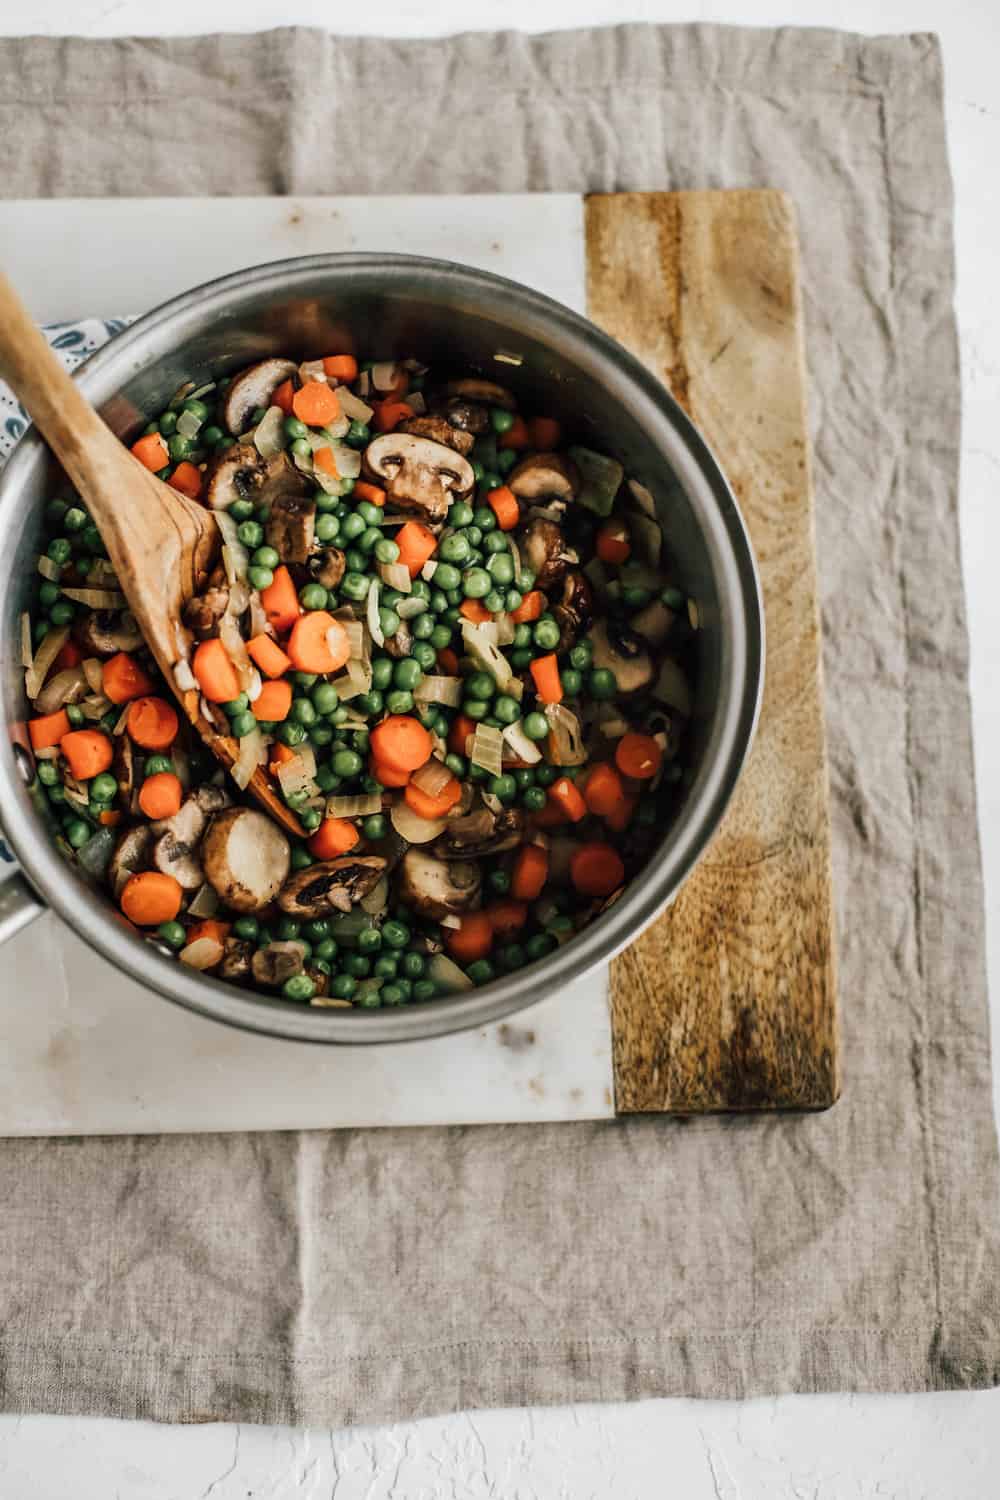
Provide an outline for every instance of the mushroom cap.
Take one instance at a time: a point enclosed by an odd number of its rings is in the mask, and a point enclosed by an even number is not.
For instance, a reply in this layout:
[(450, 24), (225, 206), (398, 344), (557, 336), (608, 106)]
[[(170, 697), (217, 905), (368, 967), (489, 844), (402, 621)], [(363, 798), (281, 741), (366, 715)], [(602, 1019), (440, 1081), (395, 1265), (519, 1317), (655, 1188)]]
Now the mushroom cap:
[(448, 396), (459, 397), (469, 401), (503, 408), (514, 412), (517, 407), (516, 399), (508, 389), (487, 379), (476, 377), (466, 377), (446, 383), (445, 391)]
[(223, 422), (231, 436), (239, 436), (249, 425), (250, 417), (255, 409), (270, 406), (273, 393), (281, 383), (295, 373), (297, 366), (293, 360), (273, 357), (249, 367), (234, 378), (226, 393), (222, 409)]
[(620, 696), (627, 697), (643, 690), (653, 682), (655, 673), (652, 659), (643, 642), (628, 630), (616, 631), (613, 640), (609, 638), (606, 620), (599, 620), (592, 628), (589, 637), (593, 647), (592, 668), (606, 668), (614, 673)]
[(306, 494), (310, 488), (309, 480), (295, 467), (284, 450), (265, 460), (251, 441), (237, 444), (211, 460), (206, 470), (205, 503), (212, 509), (227, 509), (236, 499), (248, 499), (273, 503), (280, 497)]
[(252, 958), (255, 951), (253, 941), (227, 936), (224, 946), (224, 954), (219, 972), (220, 977), (230, 982), (238, 982), (250, 976)]
[(272, 501), (265, 531), (267, 544), (276, 550), (285, 563), (306, 563), (313, 548), (316, 510), (316, 502), (312, 496), (296, 493), (281, 493)]
[(560, 628), (560, 639), (556, 651), (563, 652), (572, 647), (583, 630), (588, 627), (593, 617), (593, 598), (591, 586), (583, 572), (577, 568), (569, 568), (565, 575), (560, 600), (551, 606), (553, 615)]
[(179, 839), (168, 830), (153, 845), (153, 863), (156, 869), (173, 877), (184, 891), (198, 890), (204, 883), (205, 877), (195, 846)]
[(481, 892), (481, 875), (478, 865), (472, 859), (447, 861), (416, 848), (410, 848), (404, 857), (399, 872), (399, 897), (408, 906), (421, 915), (438, 920), (450, 915), (470, 910), (478, 903)]
[(506, 480), (507, 486), (521, 499), (534, 500), (549, 496), (570, 500), (575, 498), (581, 488), (581, 476), (575, 464), (563, 455), (555, 453), (537, 453), (521, 460), (509, 473)]
[(410, 434), (429, 438), (466, 456), (473, 446), (474, 440), (472, 433), (452, 425), (444, 415), (431, 413), (410, 418), (402, 422), (396, 430)]
[(290, 978), (303, 972), (305, 961), (305, 946), (300, 942), (291, 940), (272, 942), (256, 950), (251, 961), (251, 973), (256, 984), (276, 988)]
[(127, 611), (90, 610), (75, 621), (72, 632), (75, 640), (87, 654), (105, 657), (114, 655), (121, 651), (128, 652), (139, 648), (144, 642), (138, 625), (133, 616)]
[(222, 900), (233, 909), (240, 912), (257, 912), (272, 902), (287, 878), (290, 865), (290, 844), (284, 833), (272, 820), (257, 810), (243, 807), (227, 807), (214, 815), (203, 840), (201, 852), (205, 876)]
[(551, 520), (541, 517), (536, 517), (528, 522), (519, 536), (523, 561), (534, 572), (537, 587), (545, 591), (562, 578), (570, 564), (578, 560), (576, 555), (568, 545), (559, 526)]
[(288, 914), (309, 918), (327, 916), (333, 911), (344, 911), (375, 887), (385, 868), (386, 861), (379, 856), (363, 855), (352, 856), (348, 855), (329, 861), (319, 862), (295, 873), (283, 886), (277, 897), (278, 906)]
[(452, 498), (470, 493), (475, 483), (474, 471), (466, 458), (452, 448), (427, 437), (396, 431), (378, 437), (367, 446), (364, 457), (366, 468), (385, 483), (387, 497), (402, 511), (416, 511), (430, 521), (444, 520)]
[(485, 432), (489, 426), (489, 412), (487, 406), (456, 396), (436, 398), (431, 402), (431, 409), (436, 412), (439, 408), (451, 426), (469, 434), (476, 435)]
[(149, 868), (151, 853), (155, 835), (151, 826), (145, 822), (126, 829), (118, 839), (108, 868), (108, 878), (116, 900), (132, 874)]
[(525, 814), (518, 808), (505, 808), (499, 814), (482, 804), (464, 816), (451, 820), (435, 846), (445, 859), (459, 858), (472, 859), (489, 854), (502, 852), (521, 844), (525, 830)]

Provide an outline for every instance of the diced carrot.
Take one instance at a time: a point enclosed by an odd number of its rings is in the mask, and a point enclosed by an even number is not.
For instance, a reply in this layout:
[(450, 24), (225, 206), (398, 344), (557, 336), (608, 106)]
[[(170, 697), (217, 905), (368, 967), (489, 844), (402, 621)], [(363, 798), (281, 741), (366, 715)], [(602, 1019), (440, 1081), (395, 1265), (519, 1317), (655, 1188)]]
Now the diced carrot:
[(261, 600), (269, 623), (280, 633), (288, 631), (299, 617), (300, 609), (296, 587), (287, 567), (282, 565), (275, 569), (272, 583), (260, 591)]
[(202, 938), (211, 938), (224, 946), (231, 924), (214, 919), (203, 919), (189, 927), (186, 935), (188, 945)]
[(75, 641), (70, 638), (66, 641), (55, 658), (50, 670), (54, 672), (74, 668), (83, 661), (83, 653)]
[(442, 930), (445, 945), (450, 955), (459, 962), (466, 965), (485, 957), (490, 951), (493, 941), (493, 930), (489, 917), (484, 911), (466, 913), (460, 918), (461, 924), (458, 928), (447, 927)]
[(155, 871), (148, 871), (132, 875), (121, 892), (120, 903), (122, 910), (131, 922), (139, 926), (154, 926), (166, 921), (174, 921), (180, 909), (183, 893), (179, 882), (172, 876)]
[(531, 446), (531, 436), (528, 426), (521, 417), (516, 416), (510, 428), (498, 438), (497, 445), (499, 449), (522, 449)]
[(494, 903), (485, 909), (495, 935), (499, 937), (507, 937), (521, 929), (527, 921), (528, 909), (523, 902), (512, 900), (502, 900)]
[(313, 452), (313, 463), (315, 468), (335, 479), (340, 477), (337, 468), (333, 451), (331, 447), (322, 447)]
[(662, 759), (662, 751), (657, 741), (652, 736), (630, 731), (620, 738), (617, 745), (615, 755), (616, 764), (622, 773), (634, 780), (647, 780), (652, 778), (659, 769)]
[(354, 356), (348, 354), (328, 356), (323, 359), (323, 366), (326, 376), (346, 384), (353, 382), (358, 376), (358, 364)]
[(72, 775), (79, 781), (85, 781), (109, 769), (113, 760), (113, 748), (110, 738), (100, 730), (90, 729), (72, 730), (63, 736), (59, 742), (60, 751), (65, 756)]
[(271, 398), (271, 404), (279, 406), (286, 416), (293, 416), (293, 401), (295, 388), (290, 377), (277, 386)]
[(384, 507), (386, 498), (384, 489), (375, 484), (360, 480), (355, 483), (351, 498), (356, 502), (363, 500), (380, 508)]
[(401, 421), (408, 419), (414, 415), (413, 408), (404, 402), (390, 399), (381, 402), (374, 408), (374, 417), (376, 429), (383, 434), (394, 431)]
[(292, 664), (286, 653), (267, 634), (260, 634), (247, 642), (247, 650), (249, 655), (259, 669), (267, 676), (273, 678), (281, 677), (290, 669)]
[(395, 789), (407, 786), (413, 772), (409, 770), (402, 770), (379, 761), (376, 757), (372, 756), (369, 761), (369, 769), (371, 776), (386, 788)]
[(370, 741), (374, 757), (388, 767), (401, 771), (415, 771), (430, 758), (433, 746), (429, 733), (417, 719), (408, 715), (391, 715), (380, 722), (371, 733)]
[(515, 900), (529, 902), (537, 899), (547, 880), (549, 863), (547, 851), (538, 844), (524, 844), (519, 850), (515, 861), (511, 879), (510, 893)]
[(460, 713), (450, 727), (447, 739), (448, 748), (453, 753), (464, 756), (466, 752), (466, 743), (469, 736), (475, 733), (477, 723), (470, 717)]
[(621, 778), (616, 769), (609, 764), (601, 763), (594, 766), (589, 773), (583, 788), (584, 800), (589, 810), (596, 815), (607, 818), (612, 815), (625, 798), (625, 792)]
[(427, 527), (418, 522), (409, 521), (396, 534), (395, 540), (399, 550), (398, 562), (406, 566), (412, 578), (418, 575), (437, 547), (437, 538)]
[(584, 798), (573, 782), (567, 777), (562, 777), (549, 788), (548, 797), (562, 809), (569, 821), (578, 822), (587, 815), (587, 808)]
[(102, 810), (98, 816), (99, 823), (103, 826), (116, 826), (121, 820), (122, 815), (119, 809), (108, 809)]
[(561, 439), (561, 426), (557, 420), (546, 417), (535, 417), (528, 422), (532, 448), (543, 452), (551, 452), (559, 447)]
[(179, 810), (183, 797), (183, 788), (179, 778), (173, 772), (160, 772), (147, 777), (143, 782), (138, 795), (139, 806), (145, 815), (152, 820), (170, 818)]
[(461, 799), (462, 791), (461, 782), (453, 776), (437, 796), (429, 795), (411, 781), (407, 784), (404, 795), (405, 801), (416, 815), (429, 821), (445, 817), (448, 812)]
[(135, 698), (147, 695), (153, 691), (153, 682), (138, 662), (126, 652), (119, 652), (102, 664), (102, 686), (104, 694), (115, 704), (122, 704)]
[(144, 435), (131, 446), (131, 453), (150, 471), (156, 472), (168, 465), (169, 461), (169, 451), (163, 438), (158, 432)]
[(290, 710), (293, 696), (291, 684), (284, 680), (275, 680), (263, 683), (260, 693), (252, 705), (252, 711), (257, 719), (266, 722), (283, 722)]
[(197, 499), (201, 493), (202, 483), (202, 474), (196, 465), (185, 460), (178, 464), (167, 481), (169, 485), (190, 498)]
[(333, 859), (347, 852), (359, 842), (359, 834), (354, 822), (347, 818), (327, 817), (308, 841), (308, 848), (315, 857), (322, 860)]
[(638, 799), (634, 793), (623, 790), (622, 798), (613, 809), (604, 815), (604, 820), (610, 830), (619, 833), (624, 832), (631, 822), (636, 810)]
[(335, 392), (323, 381), (308, 380), (293, 396), (292, 405), (294, 415), (309, 426), (322, 427), (337, 420), (341, 414), (340, 402)]
[(631, 549), (628, 530), (624, 522), (619, 519), (609, 519), (602, 525), (597, 534), (595, 548), (598, 557), (604, 562), (615, 565), (623, 564), (630, 555)]
[(154, 696), (149, 696), (132, 701), (128, 711), (127, 730), (131, 739), (143, 748), (156, 751), (166, 750), (176, 738), (179, 726), (177, 714), (171, 705), (161, 698)]
[(444, 675), (455, 676), (459, 674), (459, 662), (456, 653), (449, 647), (443, 647), (437, 653), (437, 664)]
[(580, 893), (592, 897), (604, 897), (609, 895), (623, 883), (625, 874), (623, 862), (617, 852), (611, 845), (601, 842), (592, 842), (583, 845), (575, 851), (570, 862), (570, 876), (573, 884)]
[(485, 623), (492, 620), (492, 615), (480, 599), (464, 598), (458, 610), (462, 616), (474, 623)]
[(511, 531), (518, 525), (520, 518), (520, 510), (517, 498), (507, 485), (501, 485), (487, 493), (487, 502), (495, 514), (499, 528), (504, 531)]
[(342, 624), (325, 610), (314, 610), (300, 616), (293, 627), (287, 645), (287, 653), (294, 667), (299, 671), (321, 674), (334, 672), (345, 665), (351, 654), (350, 640)]
[(270, 754), (269, 769), (272, 775), (276, 775), (280, 766), (296, 758), (296, 751), (277, 740), (270, 748)]
[(220, 639), (214, 638), (200, 643), (196, 649), (192, 661), (192, 670), (204, 696), (210, 703), (227, 703), (239, 696), (240, 688), (237, 672)]
[(547, 795), (547, 800), (541, 809), (530, 814), (533, 828), (546, 829), (565, 826), (568, 821), (560, 804)]
[(544, 704), (555, 704), (561, 702), (564, 697), (557, 657), (553, 652), (545, 656), (537, 658), (530, 663), (530, 672), (535, 684), (537, 696)]
[(516, 609), (510, 612), (510, 619), (515, 623), (529, 623), (537, 620), (544, 611), (546, 604), (546, 597), (541, 591), (533, 590), (524, 595), (521, 605)]
[(32, 746), (35, 751), (58, 745), (61, 739), (69, 732), (71, 727), (65, 709), (61, 709), (56, 712), (34, 718), (29, 721), (28, 728)]

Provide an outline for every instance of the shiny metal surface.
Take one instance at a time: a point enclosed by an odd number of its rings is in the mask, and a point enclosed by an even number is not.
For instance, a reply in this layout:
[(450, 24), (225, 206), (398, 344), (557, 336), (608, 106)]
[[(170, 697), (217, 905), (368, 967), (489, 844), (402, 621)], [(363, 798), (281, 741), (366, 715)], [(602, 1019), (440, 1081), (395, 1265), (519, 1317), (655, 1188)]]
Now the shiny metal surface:
[(699, 672), (695, 696), (693, 781), (643, 874), (609, 910), (564, 948), (524, 970), (463, 996), (389, 1010), (323, 1010), (247, 993), (181, 966), (126, 928), (106, 901), (74, 876), (50, 840), (15, 766), (14, 744), (24, 743), (24, 700), (17, 620), (39, 548), (42, 501), (51, 491), (51, 465), (41, 441), (29, 432), (0, 477), (0, 525), (8, 544), (0, 586), (5, 731), (0, 737), (0, 802), (5, 834), (34, 887), (83, 938), (108, 959), (173, 1001), (219, 1021), (278, 1036), (331, 1043), (369, 1043), (424, 1038), (494, 1021), (559, 989), (627, 944), (675, 895), (718, 825), (752, 740), (763, 682), (763, 615), (755, 563), (735, 500), (708, 448), (662, 385), (622, 347), (561, 305), (511, 282), (449, 263), (402, 256), (349, 254), (275, 262), (209, 283), (151, 312), (87, 362), (76, 378), (116, 433), (129, 438), (184, 380), (216, 378), (268, 354), (289, 350), (305, 359), (337, 349), (376, 349), (380, 358), (417, 354), (435, 365), (478, 371), (512, 387), (526, 403), (560, 418), (577, 439), (611, 452), (654, 494), (677, 571), (700, 607)]

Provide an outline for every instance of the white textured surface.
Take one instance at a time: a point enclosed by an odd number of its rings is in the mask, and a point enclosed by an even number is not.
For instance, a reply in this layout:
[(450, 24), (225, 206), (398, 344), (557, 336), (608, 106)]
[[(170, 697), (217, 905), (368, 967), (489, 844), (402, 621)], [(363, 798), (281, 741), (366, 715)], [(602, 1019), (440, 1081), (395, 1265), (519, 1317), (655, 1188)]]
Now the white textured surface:
[[(92, 1420), (0, 1418), (0, 1495), (5, 1500), (167, 1500), (361, 1500), (564, 1500), (973, 1500), (993, 1500), (1000, 1486), (1000, 1393), (988, 1392), (908, 1397), (812, 1397), (748, 1403), (665, 1402), (541, 1411), (477, 1413), (383, 1429), (332, 1434), (224, 1426), (179, 1430)], [(1000, 595), (995, 578), (1000, 542), (1000, 427), (1000, 303), (994, 287), (1000, 248), (998, 21), (996, 0), (838, 0), (677, 0), (508, 0), (502, 9), (462, 0), (383, 0), (376, 12), (332, 8), (321, 0), (173, 0), (169, 8), (151, 7), (142, 0), (36, 0), (28, 17), (20, 7), (0, 7), (0, 32), (73, 32), (95, 35), (254, 29), (297, 21), (341, 29), (413, 35), (501, 25), (534, 29), (636, 20), (829, 25), (865, 30), (940, 30), (945, 48), (948, 120), (957, 197), (958, 305), (965, 389), (962, 496), (964, 557), (973, 649), (972, 680), (995, 1023), (1000, 957), (1000, 785), (992, 770), (1000, 761), (1000, 708), (995, 689), (1000, 661)]]

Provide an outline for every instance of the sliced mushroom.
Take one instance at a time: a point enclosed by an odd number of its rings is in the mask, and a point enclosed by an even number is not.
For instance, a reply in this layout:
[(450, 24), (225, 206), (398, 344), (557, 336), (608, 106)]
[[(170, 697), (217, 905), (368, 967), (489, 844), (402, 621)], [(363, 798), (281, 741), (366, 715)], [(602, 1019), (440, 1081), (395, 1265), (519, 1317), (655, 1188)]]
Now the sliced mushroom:
[(127, 829), (118, 839), (108, 869), (108, 878), (114, 895), (117, 900), (131, 875), (149, 868), (155, 835), (150, 825), (143, 823)]
[(308, 918), (327, 916), (334, 910), (346, 911), (377, 885), (387, 863), (378, 855), (342, 856), (335, 860), (317, 863), (294, 874), (283, 886), (277, 897), (279, 907), (290, 915)]
[(227, 936), (224, 947), (224, 954), (219, 972), (220, 977), (231, 982), (240, 982), (250, 976), (252, 959), (255, 949), (252, 941)]
[(280, 494), (271, 505), (269, 517), (265, 528), (267, 544), (276, 550), (284, 562), (305, 563), (313, 549), (316, 508), (316, 501), (312, 496), (292, 494)]
[(630, 618), (630, 629), (649, 644), (655, 646), (663, 645), (669, 636), (677, 616), (662, 600), (655, 599)]
[(226, 611), (229, 599), (229, 590), (225, 587), (210, 587), (203, 594), (192, 596), (185, 606), (183, 614), (185, 622), (198, 640), (205, 640), (217, 632), (218, 623)]
[(244, 807), (231, 807), (214, 814), (200, 847), (205, 876), (224, 903), (238, 912), (255, 912), (268, 905), (276, 896), (287, 878), (290, 864), (290, 847), (288, 839), (276, 824), (261, 812)]
[(629, 630), (613, 628), (609, 631), (608, 623), (602, 620), (593, 625), (589, 638), (593, 647), (592, 667), (609, 669), (617, 680), (619, 696), (628, 697), (650, 686), (654, 678), (654, 664), (642, 641)]
[(520, 461), (510, 472), (506, 481), (509, 488), (521, 499), (534, 500), (552, 496), (568, 501), (574, 500), (581, 486), (581, 477), (574, 463), (562, 455), (554, 453), (537, 453)]
[(123, 651), (128, 653), (142, 645), (143, 639), (137, 623), (129, 612), (96, 610), (82, 615), (74, 622), (73, 637), (87, 655), (108, 657)]
[(248, 428), (254, 409), (269, 407), (274, 393), (279, 385), (295, 373), (297, 366), (292, 360), (279, 358), (270, 358), (248, 368), (234, 378), (227, 391), (222, 410), (225, 426), (231, 435), (238, 436)]
[(445, 446), (450, 447), (464, 456), (471, 450), (475, 439), (472, 434), (452, 425), (445, 416), (437, 414), (429, 414), (411, 418), (401, 423), (397, 430), (405, 433), (428, 438)]
[(514, 411), (517, 405), (515, 398), (509, 390), (486, 379), (475, 377), (469, 377), (448, 382), (445, 389), (447, 395)]
[(346, 570), (346, 557), (343, 551), (335, 547), (320, 548), (310, 556), (308, 563), (310, 574), (316, 581), (328, 589), (333, 590), (339, 587)]
[(593, 617), (593, 600), (591, 587), (585, 575), (578, 568), (571, 568), (565, 573), (560, 600), (552, 606), (552, 613), (560, 628), (560, 638), (557, 648), (557, 652), (565, 652), (573, 646), (582, 632), (589, 626)]
[(303, 972), (305, 964), (305, 946), (298, 941), (274, 941), (254, 952), (251, 962), (251, 973), (256, 984), (271, 988), (278, 988), (291, 978)]
[(409, 657), (413, 642), (412, 634), (406, 621), (402, 621), (394, 634), (385, 638), (384, 649), (392, 657), (398, 659)]
[(155, 821), (150, 825), (158, 836), (168, 832), (179, 842), (192, 847), (198, 842), (204, 830), (206, 822), (206, 813), (195, 794), (191, 794), (184, 801), (178, 811), (169, 818)]
[(228, 509), (237, 499), (274, 504), (280, 496), (306, 494), (310, 487), (307, 477), (298, 470), (284, 451), (263, 459), (253, 443), (238, 443), (209, 462), (206, 470), (205, 501), (211, 509)]
[(420, 915), (439, 920), (447, 916), (470, 910), (477, 905), (481, 892), (481, 874), (477, 864), (470, 860), (445, 861), (419, 849), (411, 848), (404, 857), (400, 868), (398, 888), (400, 899)]
[[(475, 435), (485, 432), (489, 426), (489, 412), (486, 406), (468, 401), (456, 395), (445, 400), (441, 409), (443, 414), (451, 426), (462, 431)], [(435, 410), (438, 402), (434, 402)]]
[(561, 579), (575, 556), (568, 547), (559, 526), (552, 521), (541, 517), (530, 521), (521, 534), (520, 541), (522, 561), (535, 575), (536, 586), (545, 591)]
[(444, 521), (452, 499), (470, 493), (475, 482), (473, 469), (466, 458), (447, 445), (408, 433), (394, 432), (377, 437), (366, 449), (364, 459), (367, 471), (384, 482), (387, 497), (398, 511), (416, 514), (429, 523)]
[(451, 821), (435, 844), (438, 853), (445, 858), (460, 858), (473, 859), (489, 854), (498, 853), (517, 846), (523, 839), (525, 828), (524, 814), (518, 809), (505, 809), (498, 814), (483, 805), (465, 816)]
[(190, 797), (172, 821), (178, 820), (189, 808), (185, 826), (197, 830), (192, 837), (187, 837), (170, 828), (163, 832), (153, 846), (152, 857), (155, 868), (173, 877), (185, 891), (199, 890), (206, 878), (197, 852), (197, 840), (204, 825), (204, 815)]
[(224, 786), (209, 782), (199, 785), (191, 795), (203, 812), (207, 815), (215, 813), (231, 805), (231, 797)]
[(127, 805), (131, 797), (135, 781), (135, 755), (130, 736), (124, 733), (113, 738), (113, 752), (112, 773), (117, 781), (123, 802)]

